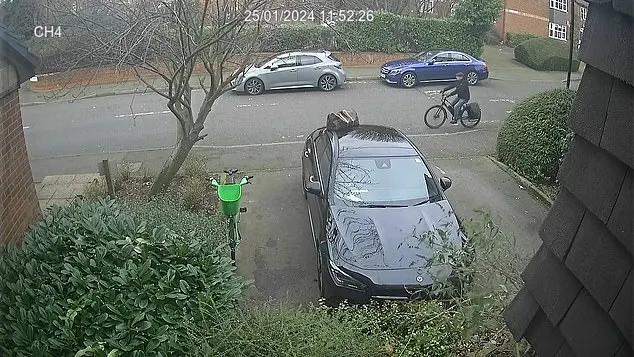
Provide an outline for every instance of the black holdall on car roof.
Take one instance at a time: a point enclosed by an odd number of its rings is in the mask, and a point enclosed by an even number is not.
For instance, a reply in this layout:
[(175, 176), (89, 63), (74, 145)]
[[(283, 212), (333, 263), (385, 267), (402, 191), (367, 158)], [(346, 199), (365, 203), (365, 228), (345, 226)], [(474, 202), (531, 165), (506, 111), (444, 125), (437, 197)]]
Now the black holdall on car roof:
[(338, 112), (333, 112), (327, 115), (326, 129), (336, 131), (353, 128), (359, 126), (359, 121), (357, 113), (354, 111), (349, 109), (345, 109)]

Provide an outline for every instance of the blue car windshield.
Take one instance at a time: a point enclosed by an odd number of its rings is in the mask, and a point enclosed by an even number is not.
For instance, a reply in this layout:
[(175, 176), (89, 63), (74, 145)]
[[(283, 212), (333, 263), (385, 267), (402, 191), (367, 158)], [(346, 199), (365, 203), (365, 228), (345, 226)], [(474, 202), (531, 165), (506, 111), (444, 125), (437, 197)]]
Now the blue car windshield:
[(433, 202), (439, 198), (440, 193), (438, 187), (426, 165), (419, 156), (407, 156), (403, 157), (374, 157), (352, 158), (341, 158), (337, 165), (335, 176), (331, 185), (335, 205), (354, 206), (358, 207), (369, 206), (409, 206)]
[(424, 51), (422, 52), (417, 54), (413, 57), (421, 61), (425, 61), (430, 59), (435, 55), (439, 53), (441, 51)]

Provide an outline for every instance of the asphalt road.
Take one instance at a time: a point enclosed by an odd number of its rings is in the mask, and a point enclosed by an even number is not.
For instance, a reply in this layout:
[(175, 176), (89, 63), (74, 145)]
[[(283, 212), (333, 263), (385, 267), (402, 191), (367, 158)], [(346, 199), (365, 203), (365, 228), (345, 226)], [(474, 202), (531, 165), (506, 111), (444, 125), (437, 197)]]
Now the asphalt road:
[[(210, 134), (198, 146), (220, 149), (250, 148), (262, 144), (266, 147), (299, 142), (314, 129), (324, 124), (327, 113), (344, 108), (354, 108), (359, 114), (361, 122), (394, 126), (408, 134), (423, 137), (466, 131), (461, 127), (445, 126), (436, 130), (427, 129), (422, 119), (425, 110), (440, 100), (436, 93), (444, 85), (424, 85), (410, 90), (390, 86), (377, 81), (347, 83), (342, 89), (327, 93), (311, 90), (289, 90), (272, 92), (254, 97), (228, 93), (218, 100), (208, 118), (204, 132)], [(172, 147), (175, 140), (176, 120), (168, 111), (163, 98), (155, 94), (137, 94), (85, 99), (69, 103), (50, 103), (22, 108), (27, 145), (31, 160), (71, 155), (97, 154), (110, 152)], [(532, 81), (525, 82), (490, 80), (472, 88), (472, 100), (480, 103), (484, 119), (477, 129), (489, 132), (492, 137), (515, 104), (530, 95), (556, 87), (564, 86), (564, 83)], [(193, 96), (194, 106), (200, 105), (203, 93), (197, 90)]]

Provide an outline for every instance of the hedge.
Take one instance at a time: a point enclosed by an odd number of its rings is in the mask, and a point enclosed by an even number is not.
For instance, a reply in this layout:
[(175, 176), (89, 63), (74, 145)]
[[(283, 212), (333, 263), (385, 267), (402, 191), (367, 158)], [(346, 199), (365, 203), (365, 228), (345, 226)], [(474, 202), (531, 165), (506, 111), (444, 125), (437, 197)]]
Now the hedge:
[(526, 41), (531, 39), (540, 38), (539, 36), (530, 33), (522, 32), (518, 33), (510, 32), (507, 35), (506, 44), (510, 47), (514, 48)]
[(554, 183), (560, 166), (567, 151), (572, 137), (572, 132), (568, 127), (567, 123), (575, 96), (575, 92), (568, 89), (556, 89), (535, 95), (518, 104), (513, 110), (500, 129), (497, 140), (497, 158), (520, 174), (537, 183)]
[[(523, 42), (515, 48), (514, 53), (516, 60), (536, 70), (545, 71), (567, 71), (569, 59), (569, 47), (566, 42), (548, 38), (535, 38)], [(580, 62), (573, 53), (573, 59), (572, 70), (576, 72), (579, 68)]]
[[(348, 52), (380, 52), (389, 53), (402, 52), (409, 53), (438, 48), (453, 49), (463, 51), (477, 57), (482, 55), (485, 38), (474, 31), (471, 26), (464, 22), (452, 19), (431, 19), (402, 16), (384, 12), (376, 12), (372, 22), (354, 22), (335, 24), (333, 28), (309, 23), (280, 25), (262, 29), (257, 40), (257, 51), (262, 52), (279, 52), (284, 50), (309, 48)], [(49, 70), (62, 70), (87, 53), (93, 45), (79, 34), (75, 36), (69, 35), (59, 39), (32, 39), (31, 50), (41, 58), (42, 68)], [(246, 48), (246, 42), (253, 39), (254, 28), (245, 27), (239, 35), (235, 34), (231, 35), (238, 43), (238, 48)], [(87, 59), (80, 61), (80, 65), (84, 66), (86, 61), (101, 62), (101, 64), (115, 63), (120, 58), (101, 52), (94, 54), (99, 60)], [(101, 39), (108, 42), (105, 34)], [(72, 43), (81, 39), (81, 43)], [(69, 34), (73, 31), (66, 29)]]
[[(190, 347), (185, 342), (189, 324), (200, 326), (211, 313), (219, 319), (232, 317), (248, 283), (233, 273), (231, 261), (216, 243), (192, 230), (182, 236), (164, 225), (156, 226), (139, 219), (128, 210), (113, 201), (94, 202), (76, 202), (68, 207), (56, 207), (30, 228), (21, 247), (9, 246), (0, 253), (0, 355), (22, 357), (71, 356), (85, 348), (81, 355), (96, 356), (95, 351), (123, 350), (125, 356), (186, 356)], [(191, 222), (179, 222), (185, 230)]]

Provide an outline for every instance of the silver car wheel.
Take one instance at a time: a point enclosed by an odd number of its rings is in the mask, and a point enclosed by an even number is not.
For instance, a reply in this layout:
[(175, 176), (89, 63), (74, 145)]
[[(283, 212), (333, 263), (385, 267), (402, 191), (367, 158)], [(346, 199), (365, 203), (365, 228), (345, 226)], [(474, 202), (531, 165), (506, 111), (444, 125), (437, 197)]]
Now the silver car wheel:
[(414, 74), (412, 73), (405, 73), (402, 78), (403, 87), (410, 88), (414, 86), (416, 82), (416, 78)]
[(245, 83), (245, 89), (249, 94), (254, 95), (260, 94), (263, 90), (263, 85), (262, 81), (256, 78), (252, 78)]
[(478, 74), (475, 72), (469, 72), (467, 75), (467, 82), (471, 85), (475, 85), (478, 81)]
[(330, 91), (334, 89), (336, 86), (336, 82), (337, 84), (336, 78), (332, 75), (327, 74), (327, 75), (322, 76), (319, 81), (319, 86), (322, 90), (326, 91)]

